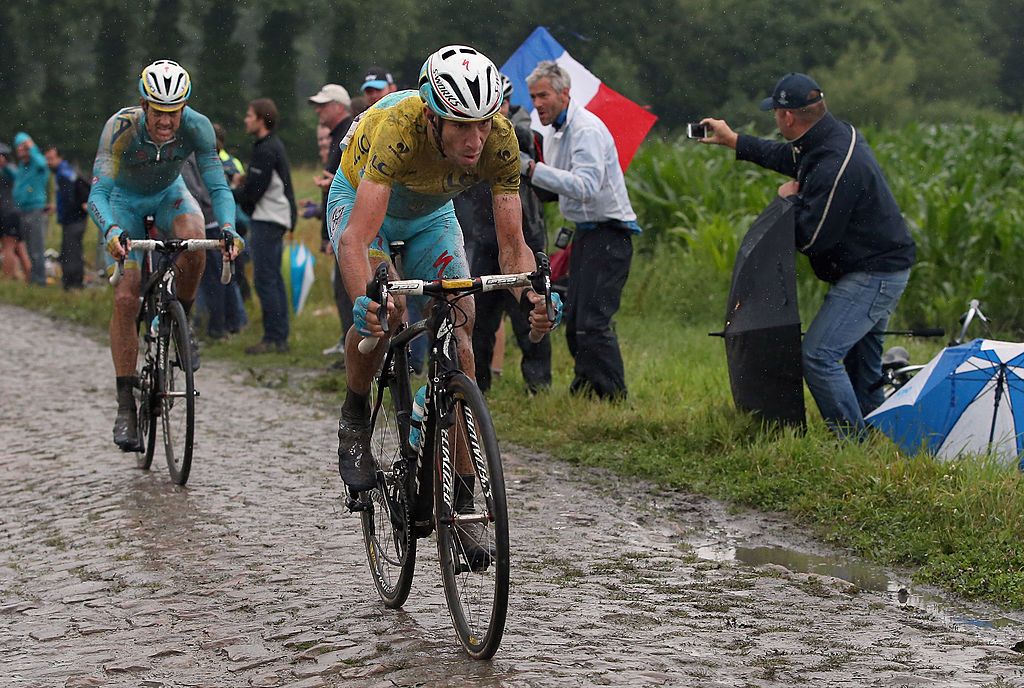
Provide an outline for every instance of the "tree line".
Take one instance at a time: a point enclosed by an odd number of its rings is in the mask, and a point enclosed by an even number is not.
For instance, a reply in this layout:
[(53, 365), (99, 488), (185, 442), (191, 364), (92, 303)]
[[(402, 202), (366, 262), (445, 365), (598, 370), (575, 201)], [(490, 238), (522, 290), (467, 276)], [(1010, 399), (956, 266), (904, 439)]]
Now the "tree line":
[(825, 0), (781, 4), (767, 0), (635, 0), (631, 4), (521, 1), (498, 7), (486, 0), (376, 0), (259, 0), (246, 4), (198, 0), (15, 0), (0, 4), (0, 140), (10, 140), (16, 130), (28, 130), (38, 141), (60, 145), (83, 163), (91, 157), (103, 122), (117, 109), (137, 101), (136, 78), (143, 65), (160, 58), (176, 59), (189, 69), (194, 81), (193, 106), (227, 127), (231, 145), (245, 142), (241, 119), (249, 98), (273, 97), (282, 112), (281, 133), (295, 159), (313, 159), (315, 117), (304, 101), (326, 81), (341, 83), (356, 94), (364, 67), (379, 63), (393, 70), (401, 86), (413, 86), (423, 58), (442, 44), (463, 42), (480, 48), (500, 65), (537, 25), (544, 25), (578, 59), (610, 86), (651, 109), (660, 118), (658, 132), (673, 131), (688, 120), (709, 114), (741, 122), (760, 121), (755, 104), (785, 71), (809, 71), (821, 84), (834, 112), (861, 125), (897, 125), (912, 120), (959, 121), (1016, 114), (1024, 105), (1024, 0)]

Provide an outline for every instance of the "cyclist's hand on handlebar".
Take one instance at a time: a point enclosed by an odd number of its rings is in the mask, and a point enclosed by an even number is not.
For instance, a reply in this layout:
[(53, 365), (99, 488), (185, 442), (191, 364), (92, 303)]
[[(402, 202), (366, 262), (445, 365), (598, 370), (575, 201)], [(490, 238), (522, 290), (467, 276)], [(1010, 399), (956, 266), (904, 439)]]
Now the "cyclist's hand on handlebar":
[[(357, 332), (363, 337), (382, 337), (386, 334), (381, 326), (378, 315), (380, 305), (364, 295), (357, 298), (353, 305), (353, 319)], [(394, 313), (396, 307), (393, 299), (388, 298), (388, 317)]]
[(554, 320), (549, 320), (547, 312), (547, 305), (543, 296), (532, 289), (524, 291), (524, 298), (528, 300), (532, 307), (529, 312), (529, 318), (531, 329), (542, 334), (546, 334), (556, 327), (561, 322), (563, 307), (559, 294), (551, 293), (551, 304), (554, 311)]
[(229, 261), (234, 261), (245, 248), (245, 242), (233, 227), (227, 223), (223, 228), (223, 232), (231, 235), (232, 241), (231, 245), (223, 248), (222, 251), (224, 258)]
[(113, 225), (107, 232), (105, 236), (105, 244), (107, 252), (117, 261), (123, 260), (127, 254), (127, 250), (122, 242), (121, 238), (124, 233), (122, 229), (117, 225)]

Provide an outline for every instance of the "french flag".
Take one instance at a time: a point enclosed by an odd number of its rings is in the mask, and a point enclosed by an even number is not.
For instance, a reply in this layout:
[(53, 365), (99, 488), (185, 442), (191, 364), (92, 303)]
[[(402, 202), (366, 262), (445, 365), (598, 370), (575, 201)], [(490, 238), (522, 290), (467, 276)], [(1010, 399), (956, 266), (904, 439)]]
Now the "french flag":
[(600, 118), (608, 128), (615, 141), (621, 168), (625, 171), (639, 146), (658, 118), (641, 106), (611, 89), (569, 54), (551, 35), (545, 27), (538, 27), (533, 32), (502, 66), (501, 71), (513, 82), (512, 104), (525, 108), (533, 116), (533, 128), (543, 134), (549, 133), (550, 128), (541, 125), (532, 105), (525, 79), (542, 60), (553, 60), (569, 73), (571, 80), (570, 97)]

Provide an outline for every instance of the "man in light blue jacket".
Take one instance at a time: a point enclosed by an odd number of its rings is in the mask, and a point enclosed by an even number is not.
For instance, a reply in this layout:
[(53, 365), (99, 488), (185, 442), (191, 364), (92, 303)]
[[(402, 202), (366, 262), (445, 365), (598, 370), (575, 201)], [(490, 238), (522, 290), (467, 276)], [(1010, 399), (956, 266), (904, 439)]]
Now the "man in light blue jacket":
[(46, 285), (45, 261), (44, 252), (46, 239), (47, 221), (45, 210), (50, 172), (45, 156), (27, 133), (19, 132), (15, 137), (14, 142), (18, 163), (16, 167), (13, 194), (14, 200), (19, 212), (22, 235), (26, 242), (31, 263), (30, 283), (42, 286)]

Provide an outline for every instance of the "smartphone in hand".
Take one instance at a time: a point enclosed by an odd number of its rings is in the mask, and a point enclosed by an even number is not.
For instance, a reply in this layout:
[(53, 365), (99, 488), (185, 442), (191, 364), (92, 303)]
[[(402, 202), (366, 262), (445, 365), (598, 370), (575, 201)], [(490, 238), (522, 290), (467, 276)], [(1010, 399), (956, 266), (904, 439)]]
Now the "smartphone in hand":
[(699, 122), (687, 124), (687, 137), (690, 139), (702, 139), (707, 137), (708, 133), (708, 129), (706, 125)]

